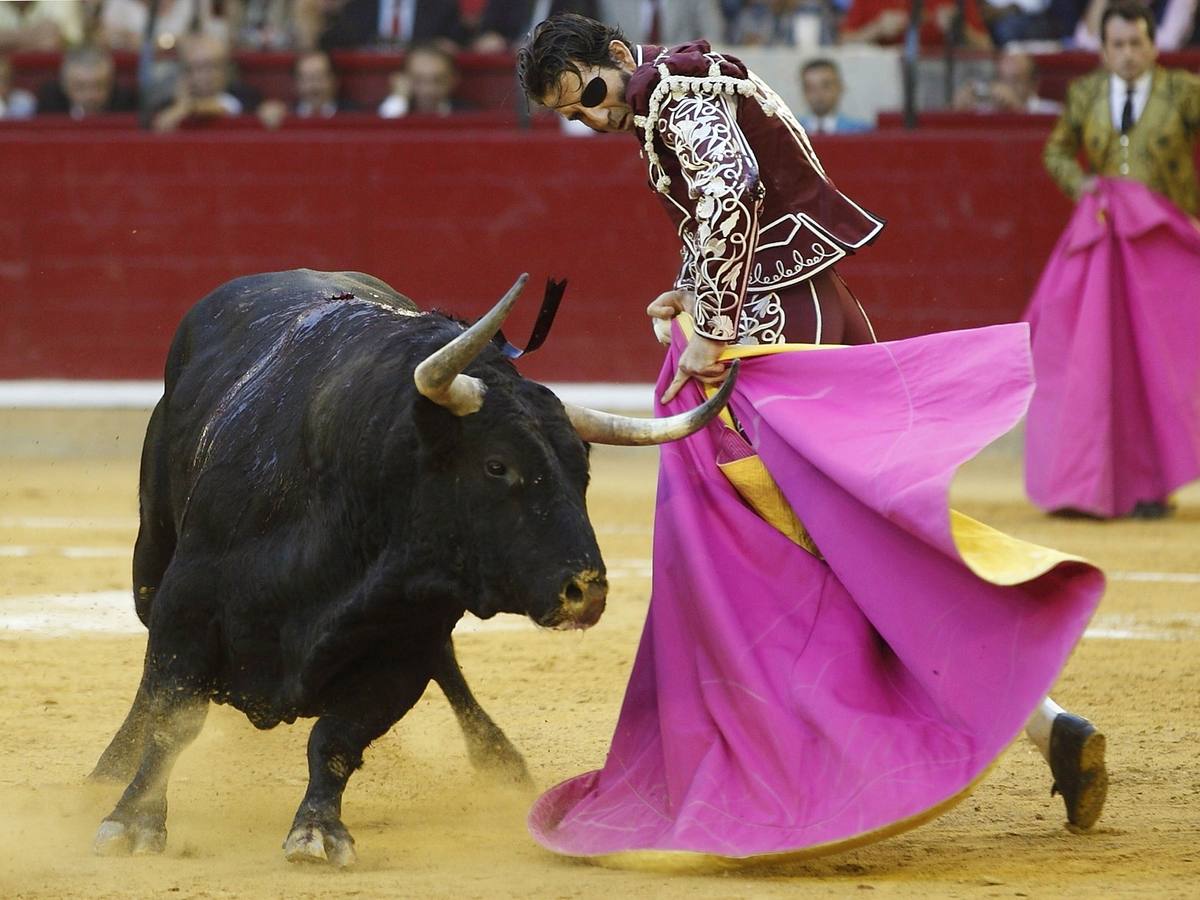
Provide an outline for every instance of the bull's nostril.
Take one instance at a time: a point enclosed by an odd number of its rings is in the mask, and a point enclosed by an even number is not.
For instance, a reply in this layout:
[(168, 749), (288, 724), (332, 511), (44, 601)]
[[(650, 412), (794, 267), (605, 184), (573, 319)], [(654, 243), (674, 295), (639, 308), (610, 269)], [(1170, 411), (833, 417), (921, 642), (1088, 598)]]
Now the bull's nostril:
[(564, 598), (568, 603), (577, 604), (583, 601), (583, 592), (577, 582), (571, 581), (566, 586), (563, 593)]

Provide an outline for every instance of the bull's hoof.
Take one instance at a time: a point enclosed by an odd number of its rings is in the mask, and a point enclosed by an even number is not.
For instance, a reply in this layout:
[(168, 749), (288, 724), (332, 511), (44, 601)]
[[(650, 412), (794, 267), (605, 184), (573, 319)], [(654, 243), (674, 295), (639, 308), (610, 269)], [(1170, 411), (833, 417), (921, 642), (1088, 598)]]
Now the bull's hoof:
[(491, 774), (500, 780), (520, 788), (533, 789), (534, 783), (522, 755), (509, 744), (507, 748), (499, 747), (494, 748), (493, 752), (481, 762), (476, 767)]
[(468, 756), (475, 770), (489, 774), (498, 780), (520, 788), (532, 789), (534, 784), (522, 755), (500, 729), (493, 727), (490, 733), (485, 733), (468, 742)]
[(289, 862), (300, 863), (324, 863), (343, 868), (353, 865), (357, 859), (353, 839), (345, 828), (323, 827), (314, 823), (295, 826), (288, 836), (283, 846), (285, 857)]
[(165, 828), (159, 828), (136, 824), (130, 825), (106, 818), (100, 825), (93, 841), (93, 850), (98, 855), (107, 856), (154, 855), (161, 854), (165, 849), (167, 836)]

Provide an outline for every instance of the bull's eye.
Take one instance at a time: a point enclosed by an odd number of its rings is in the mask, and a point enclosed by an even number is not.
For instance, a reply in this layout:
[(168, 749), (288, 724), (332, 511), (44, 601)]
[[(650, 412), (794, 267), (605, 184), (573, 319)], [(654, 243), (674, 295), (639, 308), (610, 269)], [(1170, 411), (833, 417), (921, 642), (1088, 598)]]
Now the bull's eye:
[(497, 478), (505, 478), (508, 473), (508, 467), (499, 459), (488, 459), (485, 463), (485, 471), (489, 476)]

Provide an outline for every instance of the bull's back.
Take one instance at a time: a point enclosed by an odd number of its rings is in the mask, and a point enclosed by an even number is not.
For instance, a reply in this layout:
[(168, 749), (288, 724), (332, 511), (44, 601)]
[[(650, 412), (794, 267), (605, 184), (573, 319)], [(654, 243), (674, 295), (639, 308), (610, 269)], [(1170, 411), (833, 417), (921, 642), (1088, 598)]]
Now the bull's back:
[(178, 329), (169, 354), (167, 369), (168, 392), (174, 376), (198, 354), (219, 352), (231, 370), (239, 369), (239, 361), (251, 361), (267, 349), (298, 317), (306, 312), (341, 301), (361, 300), (409, 313), (420, 312), (415, 303), (376, 277), (356, 272), (322, 272), (305, 269), (250, 275), (227, 282), (199, 301), (185, 316)]
[[(250, 275), (227, 282), (199, 301), (183, 318), (170, 348), (165, 371), (165, 390), (170, 407), (211, 408), (219, 396), (280, 348), (280, 344), (307, 318), (316, 316), (334, 318), (349, 312), (352, 306), (391, 310), (403, 316), (420, 313), (415, 303), (375, 277), (357, 272), (322, 272), (300, 269), (290, 271)], [(181, 389), (186, 397), (172, 396)]]
[(357, 272), (329, 273), (303, 269), (247, 276), (226, 283), (197, 303), (184, 318), (172, 343), (166, 367), (163, 426), (158, 437), (162, 454), (169, 459), (172, 517), (179, 518), (181, 502), (205, 470), (233, 460), (244, 470), (247, 460), (278, 458), (277, 450), (292, 454), (302, 444), (301, 424), (311, 420), (314, 403), (336, 404), (338, 398), (329, 396), (329, 385), (353, 386), (376, 361), (387, 356), (387, 348), (421, 316), (416, 304), (377, 278)]

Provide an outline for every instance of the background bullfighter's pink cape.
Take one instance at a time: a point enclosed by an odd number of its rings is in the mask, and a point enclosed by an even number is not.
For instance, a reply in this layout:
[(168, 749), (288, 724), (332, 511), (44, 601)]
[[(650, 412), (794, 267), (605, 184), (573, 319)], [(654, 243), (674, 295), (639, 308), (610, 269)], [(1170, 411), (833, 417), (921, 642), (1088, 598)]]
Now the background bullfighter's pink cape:
[[(528, 819), (534, 838), (553, 851), (621, 865), (692, 865), (791, 851), (830, 852), (919, 824), (967, 791), (1011, 740), (1052, 685), (1103, 592), (1103, 575), (1083, 561), (1010, 539), (948, 511), (948, 485), (956, 468), (1021, 418), (1032, 388), (1026, 326), (1010, 325), (873, 345), (799, 350), (744, 360), (733, 406), (753, 445), (825, 558), (818, 559), (753, 513), (716, 465), (724, 426), (717, 422), (687, 440), (663, 446), (655, 528), (652, 604), (605, 767), (561, 783), (538, 799)], [(661, 414), (680, 411), (698, 402), (694, 382)], [(657, 389), (669, 383), (683, 340), (678, 332)]]
[(1169, 201), (1134, 181), (1102, 178), (1098, 192), (1083, 197), (1050, 258), (1025, 317), (1031, 325), (1037, 387), (1030, 408), (1027, 427), (1026, 480), (1030, 499), (1047, 510), (1074, 509), (1105, 517), (1128, 515), (1138, 500), (1156, 501), (1200, 475), (1200, 228)]

